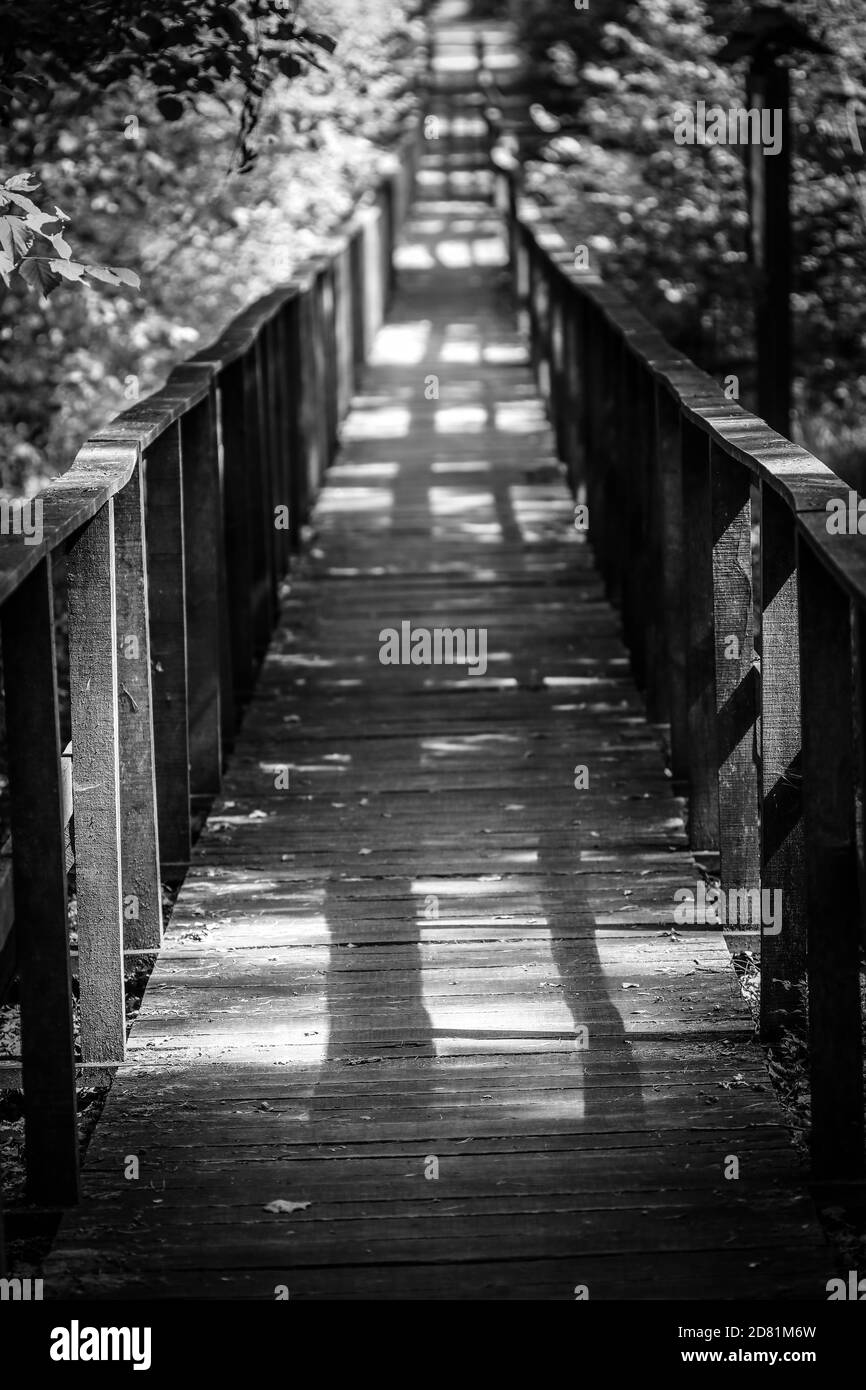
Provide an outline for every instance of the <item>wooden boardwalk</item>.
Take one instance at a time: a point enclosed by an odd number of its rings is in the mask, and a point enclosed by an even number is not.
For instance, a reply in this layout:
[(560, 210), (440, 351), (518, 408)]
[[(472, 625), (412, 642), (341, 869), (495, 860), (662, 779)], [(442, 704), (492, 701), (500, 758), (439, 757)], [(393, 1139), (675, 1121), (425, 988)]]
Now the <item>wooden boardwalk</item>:
[[(609, 1298), (822, 1297), (831, 1264), (757, 1048), (723, 938), (714, 930), (672, 930), (675, 889), (699, 882), (654, 729), (647, 724), (620, 634), (573, 511), (505, 289), (503, 231), (489, 204), (448, 189), (433, 155), (400, 252), (397, 295), (314, 514), (314, 534), (291, 587), (219, 801), (203, 834), (85, 1167), (85, 1203), (66, 1220), (46, 1271), (46, 1296), (105, 1297), (442, 1299)], [(486, 673), (445, 665), (382, 665), (380, 632), (413, 626), (486, 631)], [(588, 766), (589, 788), (575, 789), (574, 766)]]

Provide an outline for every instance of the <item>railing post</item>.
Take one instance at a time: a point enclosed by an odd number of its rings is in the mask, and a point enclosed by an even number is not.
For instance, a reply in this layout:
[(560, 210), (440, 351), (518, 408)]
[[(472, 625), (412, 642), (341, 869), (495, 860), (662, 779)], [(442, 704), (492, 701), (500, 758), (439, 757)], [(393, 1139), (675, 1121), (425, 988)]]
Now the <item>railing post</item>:
[(711, 444), (712, 543), (716, 711), (714, 748), (717, 755), (720, 870), (722, 889), (754, 889), (760, 885), (757, 748), (756, 744), (757, 680), (753, 656), (753, 624), (750, 471)]
[(717, 850), (719, 843), (719, 815), (716, 743), (716, 682), (712, 515), (709, 445), (707, 437), (692, 422), (682, 419), (682, 461), (684, 557), (689, 583), (687, 594), (688, 626), (686, 673), (688, 707), (689, 837), (691, 847), (697, 851)]
[(291, 486), (290, 477), (292, 465), (291, 446), (291, 395), (293, 384), (289, 372), (290, 347), (285, 304), (276, 314), (270, 326), (272, 337), (275, 427), (274, 507), (280, 506), (289, 509), (288, 526), (277, 527), (277, 515), (272, 511), (271, 523), (273, 527), (278, 580), (287, 574), (290, 568), (292, 527), (291, 508)]
[(272, 387), (270, 376), (271, 360), (265, 326), (261, 326), (248, 355), (254, 373), (258, 448), (255, 459), (252, 495), (253, 535), (260, 551), (260, 601), (256, 609), (257, 655), (262, 656), (266, 650), (277, 618), (276, 539), (274, 524), (272, 471), (274, 462), (271, 407)]
[(251, 592), (250, 597), (254, 658), (262, 657), (269, 642), (274, 614), (270, 562), (270, 534), (265, 534), (265, 484), (267, 443), (264, 434), (263, 386), (261, 377), (258, 346), (252, 345), (242, 358), (244, 435), (245, 453), (243, 462), (244, 476), (244, 503), (248, 516), (249, 542), (251, 549)]
[(237, 719), (238, 709), (252, 690), (254, 664), (252, 615), (252, 562), (248, 502), (247, 461), (250, 453), (245, 405), (245, 369), (242, 360), (233, 362), (222, 371), (219, 382), (223, 460), (224, 528), (226, 590), (232, 687)]
[(146, 535), (149, 584), (154, 724), (154, 747), (161, 870), (167, 882), (175, 884), (183, 879), (191, 854), (186, 601), (186, 555), (183, 474), (179, 424), (175, 423), (150, 446), (144, 459), (147, 504)]
[(670, 727), (671, 753), (671, 770), (675, 781), (684, 781), (688, 775), (688, 702), (686, 669), (688, 633), (687, 612), (683, 597), (688, 591), (689, 581), (685, 566), (686, 545), (684, 532), (683, 505), (681, 417), (678, 406), (662, 383), (657, 383), (655, 388), (656, 408), (655, 412), (656, 448), (661, 536), (662, 599), (665, 628), (665, 677), (667, 681), (667, 710)]
[(22, 1073), (25, 1102), (25, 1151), (28, 1198), (42, 1204), (74, 1204), (79, 1198), (77, 1120), (60, 738), (59, 732), (51, 562), (43, 558), (2, 606), (2, 630), (6, 725), (13, 842), (14, 892), (20, 996)]
[(125, 1055), (125, 1025), (117, 655), (114, 514), (113, 500), (108, 500), (74, 538), (67, 553), (67, 586), (78, 946), (81, 1017), (81, 1053), (83, 1063), (117, 1064)]
[[(188, 723), (191, 795), (209, 798), (219, 793), (222, 772), (222, 727), (220, 703), (220, 654), (219, 639), (224, 620), (221, 603), (223, 549), (214, 398), (213, 391), (180, 418), (182, 459), (187, 647)], [(188, 370), (193, 378), (212, 375), (209, 366)]]
[(141, 461), (139, 457), (128, 484), (114, 497), (119, 694), (120, 785), (124, 945), (126, 949), (158, 949), (162, 939), (161, 879), (158, 847), (148, 583)]
[(854, 815), (850, 600), (802, 536), (798, 534), (797, 549), (800, 624), (803, 793), (806, 869), (812, 1137), (811, 1146), (814, 1176), (821, 1178), (853, 1178), (864, 1173), (863, 1089), (856, 851)]
[(771, 1041), (802, 1007), (796, 988), (806, 973), (805, 880), (805, 849), (803, 837), (800, 696), (800, 663), (795, 518), (788, 504), (769, 485), (761, 484), (761, 779), (761, 861), (762, 889), (782, 892), (782, 932), (761, 932), (761, 1034)]

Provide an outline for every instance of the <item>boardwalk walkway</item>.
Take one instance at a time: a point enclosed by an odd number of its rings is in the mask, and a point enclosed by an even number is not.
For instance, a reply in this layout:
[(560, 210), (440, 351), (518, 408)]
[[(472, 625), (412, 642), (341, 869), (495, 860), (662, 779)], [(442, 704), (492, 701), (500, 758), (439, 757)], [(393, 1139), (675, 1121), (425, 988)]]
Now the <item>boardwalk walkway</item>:
[[(452, 186), (434, 150), (424, 170), (399, 261), (398, 292), (314, 515), (315, 535), (292, 585), (219, 801), (203, 834), (86, 1165), (84, 1205), (66, 1221), (46, 1272), (46, 1293), (85, 1296), (360, 1298), (563, 1298), (625, 1298), (821, 1297), (830, 1266), (720, 933), (672, 929), (674, 889), (698, 882), (654, 730), (646, 722), (617, 626), (573, 514), (506, 291), (502, 229), (488, 202)], [(380, 631), (402, 625), (486, 630), (487, 671), (380, 663)], [(589, 767), (589, 789), (574, 789), (577, 764)]]

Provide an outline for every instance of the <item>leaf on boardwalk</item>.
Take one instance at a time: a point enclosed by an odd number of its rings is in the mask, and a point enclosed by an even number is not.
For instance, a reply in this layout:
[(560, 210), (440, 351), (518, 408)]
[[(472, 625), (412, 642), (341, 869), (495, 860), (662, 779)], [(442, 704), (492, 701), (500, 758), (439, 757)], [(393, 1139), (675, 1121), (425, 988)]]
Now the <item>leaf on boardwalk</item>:
[(264, 1210), (272, 1214), (289, 1214), (299, 1211), (305, 1210), (312, 1205), (310, 1201), (295, 1202), (284, 1199), (276, 1199), (264, 1206)]

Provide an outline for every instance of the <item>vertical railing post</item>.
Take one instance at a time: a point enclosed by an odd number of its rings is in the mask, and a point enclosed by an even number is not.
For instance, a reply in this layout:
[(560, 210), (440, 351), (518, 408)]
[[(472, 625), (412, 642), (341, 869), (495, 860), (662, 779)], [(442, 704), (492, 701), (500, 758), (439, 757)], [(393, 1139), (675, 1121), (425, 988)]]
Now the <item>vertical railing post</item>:
[(688, 575), (687, 606), (688, 613), (686, 665), (689, 796), (689, 835), (691, 847), (699, 851), (714, 851), (719, 844), (718, 788), (716, 746), (716, 682), (712, 515), (709, 445), (707, 437), (692, 422), (682, 419), (682, 500), (685, 568)]
[(8, 767), (13, 843), (14, 889), (21, 1027), (21, 1048), (25, 1113), (25, 1152), (28, 1198), (41, 1204), (74, 1204), (79, 1197), (77, 1118), (60, 745), (51, 562), (44, 557), (2, 606), (2, 632)]
[(245, 456), (243, 462), (245, 486), (243, 504), (247, 510), (251, 566), (251, 615), (254, 656), (259, 659), (266, 650), (272, 628), (272, 596), (270, 590), (270, 535), (265, 533), (265, 453), (263, 395), (258, 347), (254, 345), (247, 349), (242, 359), (244, 432)]
[(146, 532), (149, 585), (154, 726), (154, 747), (161, 870), (168, 884), (179, 884), (187, 870), (191, 852), (186, 601), (186, 550), (182, 453), (179, 422), (170, 426), (146, 451), (144, 461), (147, 506)]
[(711, 444), (712, 542), (716, 710), (715, 748), (718, 771), (720, 877), (722, 888), (754, 889), (760, 885), (757, 748), (756, 743), (757, 679), (754, 665), (751, 530), (751, 478), (749, 470)]
[(806, 869), (811, 1099), (813, 1173), (818, 1178), (853, 1178), (864, 1173), (863, 1084), (855, 820), (854, 816), (850, 601), (809, 544), (798, 534), (797, 555), (800, 624), (803, 796)]
[[(213, 798), (220, 789), (222, 766), (222, 726), (220, 702), (220, 632), (226, 619), (221, 609), (223, 546), (214, 394), (212, 387), (205, 398), (185, 412), (180, 421), (183, 470), (183, 507), (185, 534), (185, 578), (187, 642), (188, 724), (191, 796)], [(210, 367), (184, 368), (190, 374), (210, 380)]]
[(254, 661), (252, 611), (253, 572), (248, 493), (248, 461), (251, 450), (247, 437), (248, 422), (245, 404), (246, 372), (242, 358), (226, 366), (219, 376), (223, 470), (225, 577), (232, 690), (237, 720), (239, 709), (252, 690)]
[(671, 753), (671, 771), (676, 782), (683, 782), (688, 776), (688, 703), (686, 665), (688, 637), (687, 612), (683, 597), (688, 591), (689, 579), (686, 572), (683, 504), (681, 416), (678, 406), (663, 383), (657, 383), (655, 419), (657, 468), (661, 538), (662, 600), (665, 626), (665, 652), (664, 675), (667, 682), (667, 710), (670, 727)]
[(67, 589), (78, 949), (81, 1019), (81, 1054), (83, 1063), (118, 1064), (125, 1055), (125, 1026), (119, 738), (114, 515), (113, 501), (109, 499), (72, 540), (67, 555)]
[(774, 1040), (782, 1026), (790, 1026), (801, 1005), (796, 988), (806, 975), (805, 874), (805, 848), (803, 839), (800, 696), (800, 663), (795, 518), (788, 504), (770, 486), (762, 485), (761, 494), (761, 828), (761, 863), (762, 889), (782, 894), (782, 931), (761, 931), (761, 1033), (766, 1040)]
[(162, 913), (153, 732), (153, 713), (148, 572), (145, 542), (144, 498), (141, 461), (138, 456), (130, 480), (114, 499), (119, 699), (121, 841), (125, 950), (158, 949), (162, 939)]
[(300, 542), (301, 528), (307, 517), (310, 493), (309, 476), (309, 448), (306, 427), (307, 411), (306, 394), (306, 378), (303, 371), (304, 333), (303, 296), (299, 294), (288, 307), (287, 328), (288, 370), (292, 386), (290, 398), (291, 471), (289, 478), (289, 496), (292, 548), (296, 550)]

